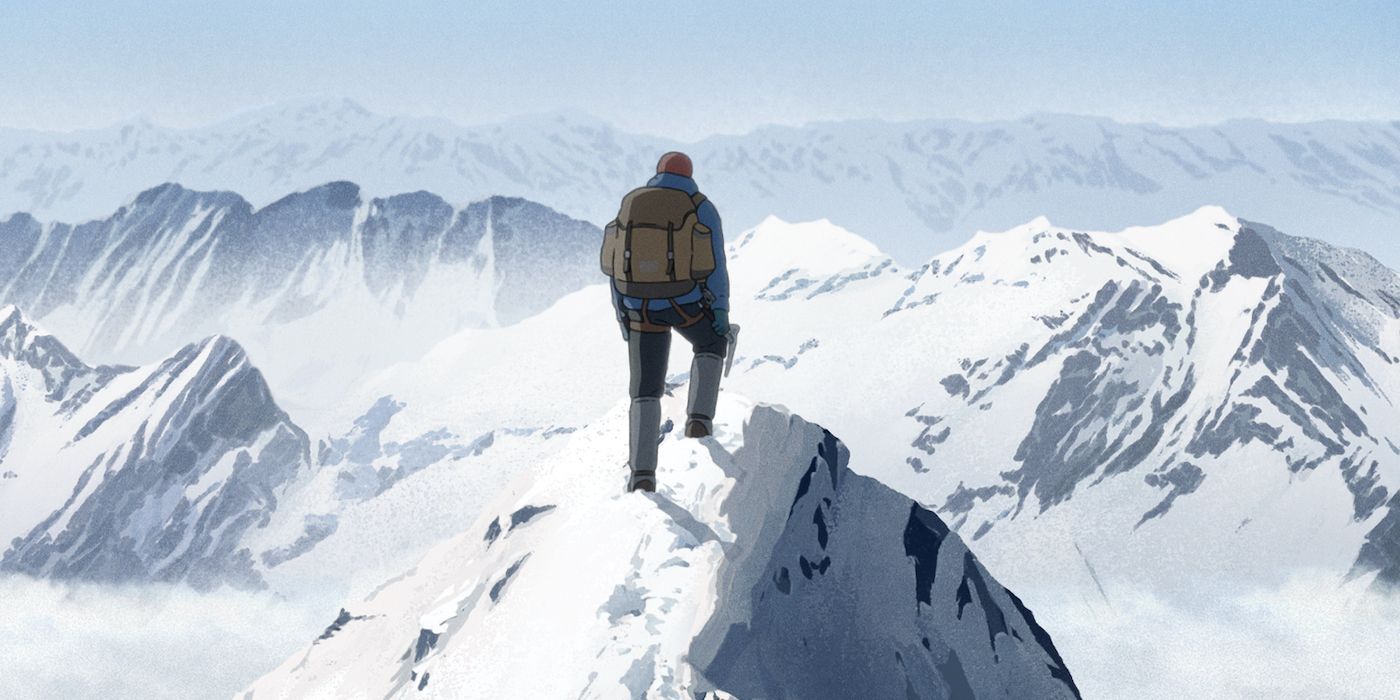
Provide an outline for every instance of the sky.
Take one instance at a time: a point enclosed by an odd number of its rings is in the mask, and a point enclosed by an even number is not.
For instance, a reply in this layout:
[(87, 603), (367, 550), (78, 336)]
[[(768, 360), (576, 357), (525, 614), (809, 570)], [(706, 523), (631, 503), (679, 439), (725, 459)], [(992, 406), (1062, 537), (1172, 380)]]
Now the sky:
[(249, 109), (307, 97), (350, 97), (378, 113), (443, 117), (465, 124), (492, 122), (523, 114), (568, 112), (592, 114), (629, 131), (683, 138), (748, 131), (758, 125), (868, 118), (895, 120), (923, 118), (1006, 119), (1044, 112), (1078, 113), (1182, 126), (1245, 117), (1287, 121), (1400, 118), (1400, 4), (1391, 0), (1320, 2), (1271, 1), (1079, 2), (976, 1), (868, 2), (725, 0), (704, 3), (582, 2), (527, 0), (366, 2), (361, 0), (244, 1), (0, 0), (0, 126), (62, 130), (96, 128), (138, 117), (175, 128), (208, 124)]

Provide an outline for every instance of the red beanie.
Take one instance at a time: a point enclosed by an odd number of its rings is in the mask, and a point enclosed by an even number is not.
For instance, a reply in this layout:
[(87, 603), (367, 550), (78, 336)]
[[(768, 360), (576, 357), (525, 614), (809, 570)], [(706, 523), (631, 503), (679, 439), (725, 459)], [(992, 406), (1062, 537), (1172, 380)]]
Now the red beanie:
[(687, 177), (692, 177), (693, 171), (693, 166), (691, 160), (686, 154), (674, 151), (665, 153), (659, 160), (657, 166), (657, 173), (669, 173)]

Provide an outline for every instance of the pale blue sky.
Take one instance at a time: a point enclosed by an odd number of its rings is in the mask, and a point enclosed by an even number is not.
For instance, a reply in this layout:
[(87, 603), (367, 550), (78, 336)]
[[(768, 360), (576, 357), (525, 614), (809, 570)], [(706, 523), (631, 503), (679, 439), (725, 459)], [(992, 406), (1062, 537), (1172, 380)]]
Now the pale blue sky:
[(378, 113), (440, 115), (465, 124), (492, 121), (519, 114), (560, 111), (588, 112), (630, 130), (687, 138), (751, 129), (754, 125), (854, 118), (1013, 118), (1040, 111), (1091, 114), (1132, 121), (1190, 124), (1242, 117), (1284, 120), (1400, 118), (1400, 2), (1389, 0), (1342, 2), (890, 2), (575, 2), (528, 0), (469, 2), (246, 1), (0, 0), (0, 125), (68, 130), (108, 125), (138, 115), (172, 127), (207, 124), (241, 110), (304, 97), (351, 97)]

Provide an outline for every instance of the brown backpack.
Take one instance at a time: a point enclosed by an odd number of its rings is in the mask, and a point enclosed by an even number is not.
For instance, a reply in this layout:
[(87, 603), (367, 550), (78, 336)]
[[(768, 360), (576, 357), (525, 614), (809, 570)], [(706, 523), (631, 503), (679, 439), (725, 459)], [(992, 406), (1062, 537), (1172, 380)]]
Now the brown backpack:
[(616, 288), (626, 295), (643, 298), (667, 298), (686, 293), (712, 273), (716, 265), (710, 229), (698, 221), (698, 208), (706, 199), (703, 194), (690, 195), (680, 190), (658, 187), (641, 187), (623, 197), (618, 217), (605, 227), (600, 259), (602, 272), (614, 279)]

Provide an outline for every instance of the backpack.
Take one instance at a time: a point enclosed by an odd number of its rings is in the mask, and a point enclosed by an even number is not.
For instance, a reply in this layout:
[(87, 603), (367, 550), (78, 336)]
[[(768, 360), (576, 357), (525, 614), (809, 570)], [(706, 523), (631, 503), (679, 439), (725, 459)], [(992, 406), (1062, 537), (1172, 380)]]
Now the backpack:
[(617, 289), (625, 295), (643, 298), (667, 298), (681, 295), (691, 290), (698, 281), (706, 279), (716, 267), (710, 228), (698, 221), (698, 208), (706, 199), (703, 194), (690, 195), (681, 190), (649, 186), (635, 189), (623, 198), (618, 216), (605, 227), (600, 258), (602, 272), (612, 278)]

